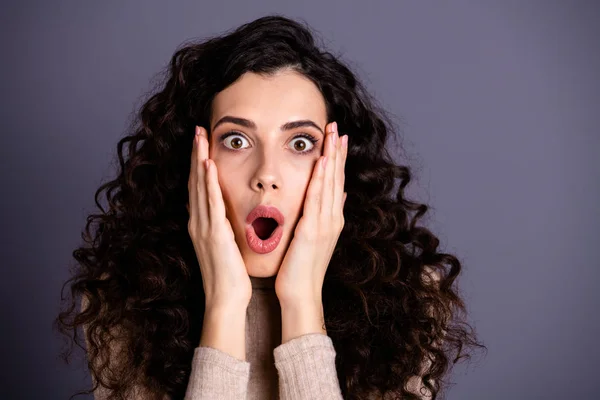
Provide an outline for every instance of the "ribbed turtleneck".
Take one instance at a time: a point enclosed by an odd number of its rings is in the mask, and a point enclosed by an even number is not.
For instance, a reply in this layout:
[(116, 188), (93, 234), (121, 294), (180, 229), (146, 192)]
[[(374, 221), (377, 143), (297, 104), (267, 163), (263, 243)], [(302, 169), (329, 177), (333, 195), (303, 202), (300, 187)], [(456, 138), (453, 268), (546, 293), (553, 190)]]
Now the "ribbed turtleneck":
[(278, 398), (278, 374), (274, 364), (273, 350), (281, 344), (281, 309), (274, 289), (276, 276), (263, 278), (251, 276), (252, 290), (252, 296), (247, 309), (246, 330), (246, 361), (250, 362), (250, 374), (248, 386), (248, 396), (253, 399), (255, 394), (264, 391), (264, 387), (269, 386), (270, 398)]

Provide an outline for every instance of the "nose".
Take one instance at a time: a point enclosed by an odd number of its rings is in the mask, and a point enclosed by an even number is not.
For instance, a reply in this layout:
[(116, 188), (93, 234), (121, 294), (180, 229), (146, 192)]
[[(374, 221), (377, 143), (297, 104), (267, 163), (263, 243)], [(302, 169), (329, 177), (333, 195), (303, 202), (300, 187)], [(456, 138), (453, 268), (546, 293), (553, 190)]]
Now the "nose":
[(257, 167), (257, 168), (251, 182), (251, 189), (257, 191), (268, 191), (280, 189), (281, 187), (277, 164), (278, 164), (274, 157), (270, 157), (265, 154)]
[(272, 172), (271, 174), (258, 174), (253, 178), (252, 182), (252, 186), (253, 190), (261, 191), (274, 190), (279, 189), (280, 186)]

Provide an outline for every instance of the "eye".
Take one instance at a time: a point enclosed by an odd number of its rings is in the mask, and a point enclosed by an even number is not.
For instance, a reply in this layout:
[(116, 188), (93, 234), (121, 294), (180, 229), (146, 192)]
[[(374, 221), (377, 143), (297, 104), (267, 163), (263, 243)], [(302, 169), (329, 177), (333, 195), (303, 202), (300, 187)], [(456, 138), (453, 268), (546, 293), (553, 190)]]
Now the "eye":
[[(295, 136), (291, 141), (293, 150), (297, 153), (302, 154), (308, 154), (315, 150), (315, 144), (320, 140), (309, 134), (303, 133)], [(234, 151), (243, 149), (243, 142), (248, 140), (240, 133), (234, 131), (230, 131), (225, 133), (219, 137), (219, 142), (222, 142), (228, 150)], [(310, 142), (310, 148), (306, 150), (307, 147), (306, 142)], [(228, 141), (231, 145), (226, 145)], [(231, 140), (227, 141), (228, 138), (232, 138)]]
[[(312, 152), (315, 147), (315, 145), (318, 141), (318, 139), (317, 139), (311, 135), (303, 133), (294, 137), (292, 140), (293, 141), (297, 139), (306, 139), (304, 140), (299, 140), (295, 142), (296, 143), (291, 146), (293, 146), (295, 151), (299, 153), (307, 154)], [(307, 141), (310, 142), (310, 146), (311, 146), (309, 150), (305, 150), (306, 148), (306, 144), (302, 145), (302, 143)], [(296, 148), (296, 144), (301, 144), (300, 148)]]
[(225, 143), (227, 143), (226, 139), (230, 137), (234, 137), (234, 139), (230, 141), (232, 144), (233, 148), (226, 145), (224, 146), (227, 148), (231, 150), (238, 150), (242, 147), (240, 147), (242, 144), (242, 139), (246, 140), (242, 135), (236, 132), (232, 131), (230, 131), (220, 136), (219, 141)]

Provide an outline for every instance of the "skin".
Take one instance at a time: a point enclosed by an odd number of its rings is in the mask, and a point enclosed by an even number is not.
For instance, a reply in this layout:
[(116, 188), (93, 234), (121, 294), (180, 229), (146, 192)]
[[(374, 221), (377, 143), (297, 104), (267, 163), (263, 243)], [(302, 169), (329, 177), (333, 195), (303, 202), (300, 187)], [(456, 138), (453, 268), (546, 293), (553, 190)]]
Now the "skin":
[[(249, 275), (255, 277), (271, 277), (276, 275), (291, 241), (296, 224), (301, 216), (304, 200), (315, 163), (322, 156), (327, 119), (324, 99), (316, 86), (309, 80), (296, 72), (285, 70), (271, 78), (248, 72), (231, 85), (216, 95), (214, 99), (210, 124), (210, 157), (217, 166), (219, 181), (226, 209), (226, 216), (231, 223), (235, 238)], [(283, 237), (277, 248), (268, 254), (259, 254), (250, 249), (245, 238), (246, 217), (255, 206), (262, 203), (276, 206), (284, 214)], [(214, 127), (224, 116), (232, 116), (251, 120), (256, 126), (256, 130), (231, 122), (226, 122)], [(317, 127), (306, 126), (286, 131), (279, 129), (284, 123), (310, 119)], [(301, 133), (307, 133), (319, 141), (314, 144), (305, 138), (294, 138)], [(219, 137), (231, 130), (240, 132), (220, 142)]]
[[(340, 141), (336, 123), (327, 123), (325, 101), (315, 84), (294, 70), (284, 70), (270, 77), (247, 73), (217, 95), (213, 101), (208, 141), (211, 162), (215, 164), (226, 213), (249, 276), (260, 277), (276, 276), (275, 290), (281, 306), (282, 318), (282, 343), (308, 333), (326, 333), (321, 298), (323, 279), (335, 245), (343, 227), (343, 205), (346, 197), (343, 191), (344, 171), (347, 149), (347, 137)], [(207, 309), (201, 345), (218, 348), (240, 359), (245, 360), (245, 329), (246, 309), (229, 308)], [(257, 254), (249, 248), (245, 237), (246, 217), (257, 204), (275, 205), (283, 214), (285, 219), (282, 239), (277, 248), (268, 254)], [(313, 123), (291, 129), (282, 129), (283, 124), (306, 120)], [(314, 142), (297, 135), (302, 133), (312, 135)], [(223, 117), (243, 118), (251, 123), (228, 119)], [(233, 130), (236, 134), (222, 139), (223, 135)]]

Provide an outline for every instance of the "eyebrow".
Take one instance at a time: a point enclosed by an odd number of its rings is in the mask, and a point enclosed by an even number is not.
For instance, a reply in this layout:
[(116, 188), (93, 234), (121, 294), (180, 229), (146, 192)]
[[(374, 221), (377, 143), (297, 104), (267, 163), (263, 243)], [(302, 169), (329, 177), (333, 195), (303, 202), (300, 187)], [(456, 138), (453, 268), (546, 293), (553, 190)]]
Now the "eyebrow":
[[(211, 130), (211, 132), (213, 131), (220, 125), (228, 122), (243, 126), (250, 129), (256, 130), (257, 128), (256, 124), (252, 121), (248, 119), (238, 117), (228, 116), (224, 116), (215, 124)], [(310, 120), (300, 120), (284, 123), (279, 129), (283, 131), (290, 130), (302, 127), (312, 127), (316, 129), (320, 132), (325, 136), (321, 128), (314, 122)]]

